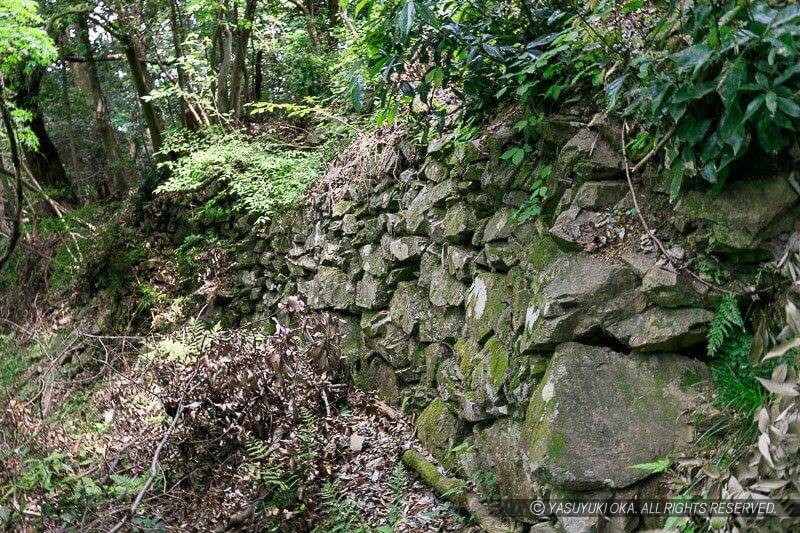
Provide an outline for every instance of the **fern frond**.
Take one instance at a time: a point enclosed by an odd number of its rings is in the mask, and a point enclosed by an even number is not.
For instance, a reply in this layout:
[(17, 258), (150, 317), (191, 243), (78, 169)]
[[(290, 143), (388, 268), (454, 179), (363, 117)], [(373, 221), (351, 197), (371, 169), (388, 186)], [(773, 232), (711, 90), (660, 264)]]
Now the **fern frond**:
[(708, 342), (708, 354), (713, 357), (716, 356), (728, 337), (733, 333), (744, 330), (744, 321), (739, 309), (738, 304), (735, 297), (729, 293), (720, 298), (716, 311), (710, 325), (707, 338)]
[(326, 519), (314, 528), (313, 533), (351, 533), (365, 533), (370, 531), (357, 508), (351, 499), (341, 492), (338, 483), (325, 483), (320, 491), (322, 514)]

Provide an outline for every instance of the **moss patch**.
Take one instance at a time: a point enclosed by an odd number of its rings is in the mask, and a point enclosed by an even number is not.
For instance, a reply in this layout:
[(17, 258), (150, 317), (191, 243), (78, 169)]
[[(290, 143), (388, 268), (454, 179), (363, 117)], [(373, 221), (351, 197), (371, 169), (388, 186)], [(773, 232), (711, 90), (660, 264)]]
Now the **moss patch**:
[(553, 434), (548, 443), (547, 453), (551, 458), (556, 459), (561, 457), (564, 453), (566, 445), (566, 436), (561, 432), (557, 431), (553, 433)]
[(554, 239), (548, 235), (543, 235), (534, 241), (529, 248), (528, 256), (528, 260), (533, 267), (538, 270), (542, 270), (554, 261), (557, 255), (559, 250)]
[(497, 337), (492, 337), (487, 342), (485, 347), (488, 352), (488, 360), (489, 382), (495, 387), (499, 388), (504, 382), (509, 364), (509, 354)]

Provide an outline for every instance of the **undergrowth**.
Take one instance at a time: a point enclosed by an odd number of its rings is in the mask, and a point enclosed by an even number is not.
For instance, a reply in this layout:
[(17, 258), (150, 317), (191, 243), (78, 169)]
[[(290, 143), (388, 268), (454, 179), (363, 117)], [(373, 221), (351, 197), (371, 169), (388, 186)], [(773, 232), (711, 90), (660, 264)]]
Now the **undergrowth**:
[(215, 219), (224, 214), (224, 206), (230, 205), (234, 211), (261, 216), (269, 216), (296, 204), (305, 189), (314, 181), (321, 166), (320, 155), (314, 151), (300, 151), (266, 138), (249, 137), (239, 133), (225, 133), (213, 130), (202, 135), (180, 130), (168, 135), (164, 150), (178, 155), (177, 159), (163, 164), (170, 170), (170, 178), (156, 189), (156, 194), (184, 193), (203, 190), (207, 187), (214, 191), (200, 212)]

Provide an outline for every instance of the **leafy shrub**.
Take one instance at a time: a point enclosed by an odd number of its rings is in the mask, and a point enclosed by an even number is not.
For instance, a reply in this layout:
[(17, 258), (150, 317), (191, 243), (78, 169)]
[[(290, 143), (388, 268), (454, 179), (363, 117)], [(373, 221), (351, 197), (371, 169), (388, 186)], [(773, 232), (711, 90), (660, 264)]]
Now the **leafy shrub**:
[[(522, 1), (492, 1), (479, 4), (451, 0), (442, 2), (405, 0), (388, 2), (359, 2), (354, 13), (368, 9), (371, 22), (367, 29), (365, 40), (369, 68), (365, 77), (377, 81), (378, 95), (386, 105), (386, 111), (390, 118), (395, 116), (399, 102), (443, 114), (445, 109), (435, 99), (436, 89), (447, 88), (466, 104), (467, 113), (489, 108), (503, 95), (515, 95), (524, 103), (555, 102), (571, 87), (577, 86), (587, 79), (595, 79), (598, 72), (593, 54), (600, 53), (600, 47), (587, 42), (587, 29), (576, 24), (577, 2), (540, 1), (533, 4)], [(400, 101), (390, 98), (395, 90), (399, 91)]]
[[(800, 117), (798, 94), (800, 88), (800, 5), (794, 4), (773, 8), (768, 1), (695, 2), (692, 8), (675, 16), (679, 19), (675, 30), (668, 15), (662, 24), (653, 29), (653, 41), (644, 54), (636, 56), (622, 75), (609, 82), (607, 89), (612, 106), (625, 85), (626, 114), (644, 118), (648, 126), (656, 128), (662, 137), (670, 127), (675, 127), (675, 138), (668, 146), (664, 160), (672, 178), (671, 195), (674, 200), (687, 178), (699, 176), (719, 190), (728, 178), (732, 163), (757, 147), (768, 153), (776, 154), (794, 142)], [(689, 43), (683, 46), (671, 46), (672, 43)]]
[(182, 193), (199, 190), (215, 184), (221, 191), (211, 198), (217, 207), (229, 200), (235, 210), (260, 216), (271, 215), (296, 203), (307, 186), (313, 182), (320, 167), (320, 159), (316, 153), (283, 148), (277, 143), (273, 143), (266, 139), (250, 139), (239, 133), (223, 133), (215, 130), (203, 136), (182, 130), (178, 130), (169, 135), (164, 150), (178, 155), (178, 159), (164, 164), (171, 170), (169, 179), (155, 190), (157, 194)]

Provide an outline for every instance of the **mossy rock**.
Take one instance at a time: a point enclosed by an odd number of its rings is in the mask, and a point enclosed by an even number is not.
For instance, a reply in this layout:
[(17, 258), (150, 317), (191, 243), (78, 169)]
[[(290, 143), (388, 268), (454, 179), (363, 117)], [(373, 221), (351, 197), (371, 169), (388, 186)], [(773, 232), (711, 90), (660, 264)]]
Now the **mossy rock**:
[(702, 363), (675, 354), (629, 355), (618, 353), (606, 348), (569, 343), (557, 347), (546, 373), (529, 405), (526, 415), (523, 437), (529, 460), (527, 468), (535, 477), (553, 487), (566, 490), (588, 490), (626, 487), (647, 477), (649, 472), (631, 466), (651, 462), (688, 448), (694, 437), (683, 415), (697, 405), (699, 398), (697, 387), (686, 388), (681, 386), (684, 374), (690, 371), (699, 376), (708, 376)]
[(450, 409), (445, 401), (437, 397), (420, 413), (415, 422), (418, 438), (432, 455), (445, 467), (451, 469), (456, 465), (455, 458), (452, 450), (461, 439), (465, 430), (465, 424)]

